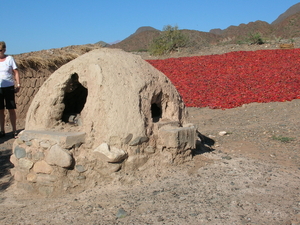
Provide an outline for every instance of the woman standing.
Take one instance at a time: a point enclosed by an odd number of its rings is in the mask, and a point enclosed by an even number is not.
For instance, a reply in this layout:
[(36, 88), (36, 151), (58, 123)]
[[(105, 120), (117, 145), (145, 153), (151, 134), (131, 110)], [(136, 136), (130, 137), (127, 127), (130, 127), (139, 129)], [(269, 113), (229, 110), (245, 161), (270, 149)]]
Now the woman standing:
[[(15, 62), (12, 56), (5, 55), (6, 47), (5, 42), (0, 42), (0, 137), (5, 137), (5, 114), (4, 112), (5, 108), (8, 110), (12, 127), (14, 137), (16, 138), (17, 134), (16, 127), (16, 114), (15, 110), (16, 108), (15, 97), (15, 93), (19, 92), (20, 88), (20, 78), (18, 70)], [(15, 85), (15, 80), (16, 82), (16, 88)]]

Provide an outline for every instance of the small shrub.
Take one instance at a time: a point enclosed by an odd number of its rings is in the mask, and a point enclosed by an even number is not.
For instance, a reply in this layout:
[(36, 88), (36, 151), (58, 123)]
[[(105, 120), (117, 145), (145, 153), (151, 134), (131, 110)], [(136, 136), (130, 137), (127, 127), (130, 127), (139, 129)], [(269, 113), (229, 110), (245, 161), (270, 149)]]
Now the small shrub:
[(272, 140), (276, 140), (284, 143), (288, 143), (295, 140), (295, 138), (285, 137), (281, 136), (277, 136), (273, 135), (272, 138)]
[(151, 44), (150, 43), (149, 51), (151, 55), (161, 55), (175, 51), (178, 51), (180, 47), (185, 47), (188, 43), (188, 39), (180, 30), (179, 31), (177, 26), (171, 27), (173, 26), (169, 25), (165, 26), (161, 34), (161, 35), (154, 39), (153, 40)]
[(262, 38), (260, 33), (256, 33), (254, 34), (250, 33), (248, 39), (249, 43), (252, 45), (256, 44), (257, 45), (261, 45), (265, 43)]

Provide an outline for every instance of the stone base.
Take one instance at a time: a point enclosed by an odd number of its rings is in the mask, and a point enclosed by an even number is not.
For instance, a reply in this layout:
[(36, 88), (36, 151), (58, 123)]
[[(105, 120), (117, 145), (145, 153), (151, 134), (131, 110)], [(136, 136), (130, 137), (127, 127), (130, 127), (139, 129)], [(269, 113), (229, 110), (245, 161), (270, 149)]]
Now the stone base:
[(56, 190), (67, 189), (75, 185), (73, 181), (70, 183), (68, 176), (71, 170), (76, 171), (78, 177), (85, 170), (78, 165), (74, 168), (75, 162), (73, 155), (74, 150), (84, 143), (85, 137), (85, 133), (81, 132), (76, 132), (70, 133), (62, 132), (42, 131), (24, 130), (19, 134), (19, 138), (13, 143), (13, 153), (10, 160), (14, 165), (14, 167), (11, 171), (15, 179), (20, 185), (29, 187), (25, 189), (49, 195), (53, 193)]
[(177, 122), (172, 123), (158, 123), (156, 133), (149, 137), (126, 138), (126, 142), (121, 143), (114, 141), (110, 143), (117, 143), (118, 148), (114, 144), (103, 143), (95, 148), (90, 148), (85, 144), (86, 134), (82, 132), (64, 132), (25, 130), (21, 132), (13, 144), (13, 153), (10, 160), (15, 166), (11, 171), (19, 187), (23, 186), (23, 189), (44, 195), (54, 195), (65, 190), (73, 190), (76, 188), (85, 188), (94, 183), (105, 182), (112, 179), (114, 173), (126, 173), (132, 171), (138, 171), (140, 167), (146, 168), (148, 160), (152, 157), (158, 158), (157, 164), (162, 163), (166, 163), (175, 165), (183, 163), (191, 159), (192, 155), (190, 150), (195, 149), (196, 139), (196, 128), (192, 125), (188, 125), (180, 128)]

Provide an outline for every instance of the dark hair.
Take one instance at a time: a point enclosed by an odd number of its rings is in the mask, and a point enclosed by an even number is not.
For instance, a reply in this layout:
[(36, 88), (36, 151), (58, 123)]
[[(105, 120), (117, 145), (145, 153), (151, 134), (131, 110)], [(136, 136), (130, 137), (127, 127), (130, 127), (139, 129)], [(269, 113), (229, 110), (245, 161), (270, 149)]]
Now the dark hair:
[(73, 73), (71, 76), (71, 80), (74, 81), (78, 81), (79, 77), (77, 73)]
[(2, 49), (6, 49), (6, 43), (3, 41), (0, 42), (0, 47), (2, 47)]

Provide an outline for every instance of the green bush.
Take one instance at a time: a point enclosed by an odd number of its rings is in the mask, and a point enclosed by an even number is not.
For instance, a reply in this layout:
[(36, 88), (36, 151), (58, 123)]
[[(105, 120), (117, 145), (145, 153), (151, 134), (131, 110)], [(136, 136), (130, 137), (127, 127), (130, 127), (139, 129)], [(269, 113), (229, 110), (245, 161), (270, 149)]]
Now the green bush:
[(160, 35), (156, 38), (154, 38), (150, 45), (149, 50), (150, 54), (153, 55), (161, 55), (175, 51), (177, 51), (182, 47), (186, 47), (188, 42), (188, 38), (179, 30), (178, 29), (178, 25), (173, 27), (169, 25), (168, 25), (163, 28), (163, 30)]
[(262, 38), (260, 33), (256, 33), (254, 34), (250, 33), (249, 36), (248, 40), (250, 44), (254, 45), (252, 44), (260, 45), (265, 43)]

